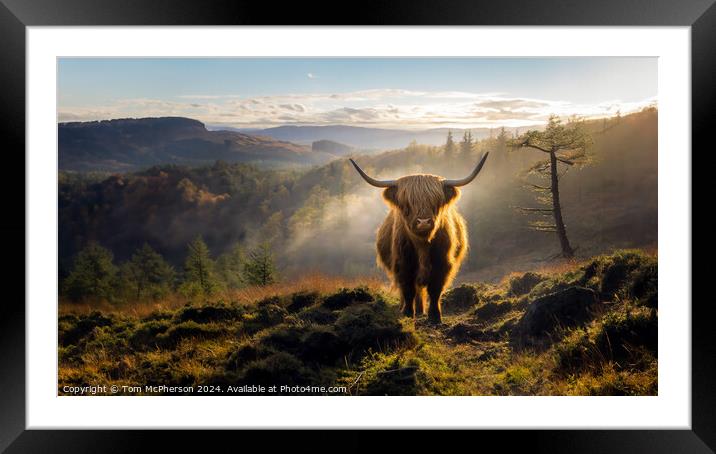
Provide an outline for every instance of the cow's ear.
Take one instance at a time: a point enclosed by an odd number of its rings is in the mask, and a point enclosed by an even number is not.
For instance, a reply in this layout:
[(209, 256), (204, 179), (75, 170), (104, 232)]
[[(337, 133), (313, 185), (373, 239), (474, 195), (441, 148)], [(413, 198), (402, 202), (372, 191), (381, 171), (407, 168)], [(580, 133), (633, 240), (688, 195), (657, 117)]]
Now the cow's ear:
[(460, 190), (456, 187), (449, 185), (444, 185), (444, 191), (446, 204), (450, 204), (458, 198), (460, 194)]
[(389, 203), (395, 206), (398, 206), (397, 197), (397, 187), (395, 186), (390, 186), (383, 191), (383, 198)]

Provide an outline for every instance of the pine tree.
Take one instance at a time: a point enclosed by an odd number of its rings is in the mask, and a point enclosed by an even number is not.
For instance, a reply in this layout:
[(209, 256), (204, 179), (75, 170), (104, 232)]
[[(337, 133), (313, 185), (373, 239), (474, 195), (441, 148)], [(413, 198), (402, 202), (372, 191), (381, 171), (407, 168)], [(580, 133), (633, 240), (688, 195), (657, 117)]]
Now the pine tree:
[(451, 131), (448, 131), (448, 133), (445, 146), (445, 156), (448, 158), (453, 158), (455, 154), (456, 148)]
[(217, 268), (220, 276), (227, 288), (236, 289), (244, 287), (245, 283), (243, 277), (243, 267), (246, 259), (244, 251), (240, 244), (236, 243), (226, 252), (219, 257), (217, 261)]
[(472, 153), (474, 144), (472, 135), (470, 130), (466, 130), (463, 136), (462, 143), (461, 141), (460, 147), (463, 158), (469, 158)]
[(172, 266), (164, 260), (162, 256), (152, 248), (149, 244), (146, 243), (134, 253), (125, 268), (127, 284), (130, 286), (134, 298), (140, 299), (146, 296), (156, 299), (167, 294), (172, 288), (175, 272)]
[[(556, 232), (560, 243), (563, 257), (570, 257), (574, 256), (574, 251), (568, 239), (560, 201), (559, 181), (568, 168), (577, 165), (586, 165), (590, 159), (588, 149), (592, 141), (591, 136), (583, 130), (582, 122), (573, 120), (564, 126), (558, 117), (553, 115), (549, 119), (546, 129), (542, 131), (530, 131), (510, 142), (512, 146), (519, 149), (531, 149), (547, 154), (549, 159), (537, 162), (529, 169), (528, 173), (548, 182), (540, 184), (527, 183), (537, 195), (537, 201), (544, 205), (540, 207), (524, 207), (518, 208), (525, 213), (553, 219), (554, 224), (547, 220), (539, 220), (529, 223), (536, 230), (548, 232)], [(560, 167), (564, 168), (564, 172), (559, 174)]]
[(248, 285), (265, 286), (274, 283), (276, 279), (276, 270), (269, 242), (264, 242), (257, 248), (250, 252), (247, 260), (244, 265), (244, 278)]
[(181, 287), (182, 292), (186, 294), (193, 295), (202, 294), (209, 295), (215, 292), (218, 288), (218, 282), (215, 271), (215, 264), (211, 258), (209, 249), (201, 236), (199, 236), (188, 245), (188, 252), (184, 267), (184, 281)]
[(501, 127), (500, 132), (497, 137), (494, 144), (495, 158), (495, 163), (496, 167), (502, 167), (506, 165), (508, 148), (509, 136), (504, 127)]
[(90, 242), (76, 255), (72, 269), (64, 283), (64, 291), (69, 298), (75, 301), (87, 299), (97, 299), (112, 300), (117, 269), (113, 263), (113, 253), (95, 242)]

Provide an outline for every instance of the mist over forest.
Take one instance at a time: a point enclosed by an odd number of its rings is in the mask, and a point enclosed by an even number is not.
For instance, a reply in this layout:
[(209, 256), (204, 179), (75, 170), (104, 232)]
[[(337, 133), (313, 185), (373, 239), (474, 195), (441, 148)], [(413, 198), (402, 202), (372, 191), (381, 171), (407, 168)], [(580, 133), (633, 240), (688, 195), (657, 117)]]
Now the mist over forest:
[[(311, 272), (351, 277), (380, 275), (375, 264), (374, 234), (388, 210), (378, 189), (365, 184), (344, 156), (319, 167), (275, 170), (260, 169), (250, 164), (220, 161), (204, 166), (161, 165), (130, 173), (119, 174), (61, 171), (59, 175), (59, 235), (60, 279), (66, 277), (78, 252), (92, 241), (111, 251), (116, 262), (127, 261), (145, 242), (180, 270), (187, 254), (187, 245), (200, 235), (215, 259), (237, 247), (247, 251), (268, 243), (275, 259), (279, 277), (288, 278)], [(475, 141), (468, 151), (460, 148), (461, 135), (454, 134), (455, 150), (413, 142), (404, 148), (367, 155), (352, 155), (365, 171), (377, 178), (394, 178), (413, 173), (430, 173), (458, 179), (468, 174), (483, 151), (491, 152), (479, 178), (463, 189), (458, 208), (468, 223), (470, 252), (456, 281), (495, 280), (509, 272), (529, 269), (557, 255), (560, 247), (554, 233), (534, 231), (528, 227), (529, 217), (516, 208), (535, 206), (535, 194), (528, 188), (526, 170), (544, 158), (538, 151), (508, 147), (514, 131), (496, 129), (486, 138)], [(657, 242), (657, 109), (651, 107), (635, 114), (585, 122), (585, 128), (593, 138), (590, 163), (581, 168), (571, 167), (560, 178), (562, 206), (568, 235), (578, 257), (587, 257), (625, 247), (655, 247)]]

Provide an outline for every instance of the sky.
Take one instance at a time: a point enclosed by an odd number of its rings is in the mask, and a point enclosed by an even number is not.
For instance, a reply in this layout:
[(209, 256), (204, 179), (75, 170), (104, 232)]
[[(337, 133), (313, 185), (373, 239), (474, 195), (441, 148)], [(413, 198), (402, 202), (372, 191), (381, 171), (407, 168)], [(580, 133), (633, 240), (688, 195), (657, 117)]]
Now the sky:
[(86, 121), (134, 117), (183, 116), (199, 120), (209, 125), (243, 128), (264, 128), (283, 125), (345, 125), (405, 129), (505, 127), (521, 127), (543, 123), (551, 114), (591, 118), (631, 112), (657, 103), (657, 59), (650, 57), (586, 57), (546, 58), (525, 58), (58, 58), (58, 122)]

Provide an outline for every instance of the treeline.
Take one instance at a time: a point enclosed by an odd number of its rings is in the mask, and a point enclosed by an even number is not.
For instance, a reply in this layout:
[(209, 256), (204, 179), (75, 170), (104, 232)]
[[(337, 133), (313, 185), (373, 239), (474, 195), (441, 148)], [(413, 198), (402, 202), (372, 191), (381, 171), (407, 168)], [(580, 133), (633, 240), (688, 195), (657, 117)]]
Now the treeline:
[[(76, 255), (94, 241), (111, 251), (117, 264), (127, 262), (147, 242), (176, 270), (184, 270), (188, 244), (200, 235), (218, 260), (237, 246), (249, 251), (269, 242), (277, 266), (286, 277), (311, 271), (348, 276), (380, 274), (375, 265), (375, 231), (387, 212), (378, 190), (366, 185), (345, 158), (309, 170), (283, 171), (260, 170), (249, 165), (218, 162), (211, 166), (197, 168), (169, 165), (129, 174), (93, 175), (61, 172), (59, 188), (59, 276), (64, 281), (73, 270)], [(451, 133), (442, 147), (410, 143), (406, 148), (354, 157), (365, 171), (378, 178), (390, 179), (413, 173), (428, 173), (461, 179), (473, 168), (482, 152), (490, 151), (490, 158), (478, 179), (464, 190), (458, 207), (468, 223), (471, 254), (463, 267), (463, 274), (488, 269), (497, 277), (511, 271), (514, 266), (552, 256), (560, 249), (554, 235), (532, 230), (533, 225), (554, 231), (553, 224), (530, 223), (518, 208), (539, 208), (531, 213), (552, 213), (540, 204), (550, 200), (543, 192), (550, 184), (539, 181), (545, 154), (531, 149), (517, 150), (514, 140), (538, 146), (566, 132), (556, 123), (551, 132), (500, 128), (484, 139), (476, 141), (468, 131), (455, 138)], [(616, 247), (637, 247), (654, 244), (657, 238), (657, 110), (648, 108), (642, 112), (603, 120), (580, 122), (580, 130), (594, 138), (589, 166), (559, 164), (559, 182), (564, 221), (572, 249), (586, 256), (607, 252)]]
[(96, 242), (89, 242), (74, 258), (70, 272), (60, 283), (60, 295), (72, 301), (98, 300), (112, 302), (158, 300), (174, 292), (190, 298), (212, 295), (221, 290), (237, 289), (248, 286), (265, 286), (277, 281), (277, 271), (269, 243), (264, 243), (247, 252), (238, 243), (214, 260), (208, 247), (199, 235), (188, 244), (182, 270), (178, 271), (147, 243), (136, 250), (127, 261), (116, 264), (112, 252)]

